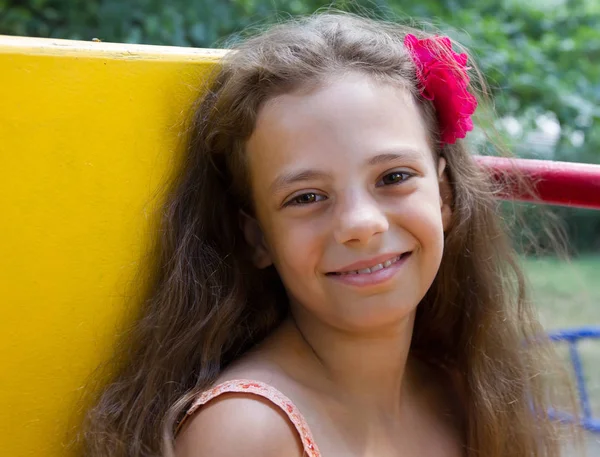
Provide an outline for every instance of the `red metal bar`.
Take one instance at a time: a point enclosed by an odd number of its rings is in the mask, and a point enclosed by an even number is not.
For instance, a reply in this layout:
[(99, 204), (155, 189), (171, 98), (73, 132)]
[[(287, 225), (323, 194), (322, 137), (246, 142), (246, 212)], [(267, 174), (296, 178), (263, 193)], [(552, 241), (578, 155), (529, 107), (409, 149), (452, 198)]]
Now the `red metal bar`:
[[(496, 180), (508, 184), (505, 194), (500, 195), (500, 198), (520, 201), (527, 201), (557, 205), (595, 209), (600, 209), (600, 165), (551, 161), (483, 156), (476, 156), (476, 161)], [(525, 190), (515, 182), (506, 180), (516, 173), (523, 177), (533, 190), (533, 194)]]

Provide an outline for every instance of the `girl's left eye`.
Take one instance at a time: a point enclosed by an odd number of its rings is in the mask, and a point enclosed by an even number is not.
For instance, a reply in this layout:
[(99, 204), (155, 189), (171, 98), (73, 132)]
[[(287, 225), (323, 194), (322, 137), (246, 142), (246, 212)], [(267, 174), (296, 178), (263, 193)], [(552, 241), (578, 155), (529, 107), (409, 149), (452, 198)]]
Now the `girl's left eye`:
[(410, 174), (405, 172), (395, 171), (387, 174), (379, 181), (378, 185), (382, 186), (397, 184), (408, 180), (411, 176)]

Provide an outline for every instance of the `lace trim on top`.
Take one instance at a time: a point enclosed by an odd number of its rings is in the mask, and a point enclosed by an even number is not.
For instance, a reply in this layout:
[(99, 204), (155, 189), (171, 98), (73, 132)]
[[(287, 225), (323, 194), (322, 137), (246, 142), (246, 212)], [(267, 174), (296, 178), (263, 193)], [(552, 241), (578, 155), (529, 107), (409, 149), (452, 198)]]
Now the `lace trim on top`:
[(256, 381), (241, 379), (237, 380), (226, 381), (203, 393), (196, 399), (179, 424), (176, 431), (176, 435), (185, 421), (190, 416), (199, 408), (216, 397), (224, 393), (245, 393), (257, 395), (267, 399), (279, 407), (288, 417), (293, 424), (300, 436), (303, 446), (305, 452), (308, 457), (321, 457), (320, 453), (305, 419), (289, 398), (273, 387), (260, 381)]

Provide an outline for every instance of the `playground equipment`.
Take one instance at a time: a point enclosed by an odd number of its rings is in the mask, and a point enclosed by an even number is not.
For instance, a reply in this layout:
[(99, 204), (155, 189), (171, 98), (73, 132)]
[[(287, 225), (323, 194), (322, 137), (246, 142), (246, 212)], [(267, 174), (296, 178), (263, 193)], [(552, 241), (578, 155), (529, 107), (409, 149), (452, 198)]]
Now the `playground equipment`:
[[(574, 370), (582, 416), (579, 420), (582, 426), (589, 431), (596, 433), (600, 433), (600, 418), (593, 417), (588, 394), (580, 355), (578, 349), (578, 344), (581, 340), (588, 339), (593, 339), (600, 340), (600, 326), (595, 327), (584, 327), (573, 329), (568, 329), (551, 332), (549, 336), (551, 340), (559, 342), (567, 342), (569, 349), (569, 355)], [(574, 418), (566, 417), (559, 412), (554, 412), (554, 416), (558, 419), (572, 421)]]
[[(0, 158), (1, 207), (0, 286), (2, 293), (0, 403), (0, 447), (2, 455), (58, 457), (67, 455), (64, 447), (80, 417), (79, 396), (95, 366), (109, 355), (120, 325), (130, 314), (129, 304), (135, 293), (129, 286), (154, 227), (153, 211), (161, 202), (160, 190), (182, 149), (181, 133), (191, 104), (201, 89), (200, 84), (225, 51), (0, 36)], [(490, 157), (479, 157), (481, 165), (500, 180), (516, 164), (535, 185), (541, 199), (551, 203), (600, 209), (600, 166), (527, 161), (510, 162)], [(589, 430), (597, 430), (597, 422), (583, 409)], [(505, 198), (531, 199), (516, 191)], [(567, 338), (564, 332), (553, 338)]]

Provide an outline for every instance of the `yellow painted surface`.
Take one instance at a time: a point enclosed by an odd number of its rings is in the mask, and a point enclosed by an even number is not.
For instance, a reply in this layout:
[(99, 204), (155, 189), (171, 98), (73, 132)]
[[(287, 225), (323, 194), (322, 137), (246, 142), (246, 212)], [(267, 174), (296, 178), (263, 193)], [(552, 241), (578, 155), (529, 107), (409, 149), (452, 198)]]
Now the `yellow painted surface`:
[(181, 144), (178, 140), (181, 124), (208, 71), (224, 53), (219, 51), (0, 36), (0, 308), (0, 455), (15, 457), (55, 457), (69, 455), (62, 446), (67, 440), (81, 386), (99, 362), (110, 353), (117, 327), (126, 314), (124, 298), (148, 237), (151, 213), (160, 199), (155, 197), (171, 168)]

